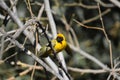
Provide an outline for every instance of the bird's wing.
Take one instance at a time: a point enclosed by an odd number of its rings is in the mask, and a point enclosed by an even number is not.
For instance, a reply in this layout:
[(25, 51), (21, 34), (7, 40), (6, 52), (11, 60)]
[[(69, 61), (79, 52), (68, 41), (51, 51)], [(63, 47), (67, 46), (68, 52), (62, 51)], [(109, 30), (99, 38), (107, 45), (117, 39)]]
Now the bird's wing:
[(65, 51), (66, 51), (68, 55), (73, 56), (72, 51), (68, 43), (65, 49)]
[(51, 41), (52, 47), (55, 47), (56, 43), (56, 40), (53, 40)]
[(48, 57), (50, 53), (50, 47), (46, 45), (47, 46), (43, 46), (38, 53), (39, 58), (40, 57), (44, 57), (42, 58), (47, 57)]
[[(38, 56), (44, 58), (45, 57), (49, 57), (47, 56), (51, 55), (52, 52), (50, 47), (48, 43), (47, 45), (43, 46), (38, 53)], [(57, 43), (55, 42), (57, 41), (53, 40), (51, 42), (53, 49), (55, 45)]]

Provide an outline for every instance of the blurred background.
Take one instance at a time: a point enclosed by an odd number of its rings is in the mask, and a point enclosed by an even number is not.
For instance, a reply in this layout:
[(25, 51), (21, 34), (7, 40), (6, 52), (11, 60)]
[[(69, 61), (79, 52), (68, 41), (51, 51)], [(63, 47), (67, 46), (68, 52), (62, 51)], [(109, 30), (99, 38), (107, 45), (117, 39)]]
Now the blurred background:
[[(58, 32), (63, 33), (67, 39), (68, 42), (75, 45), (75, 46), (79, 46), (79, 48), (83, 50), (89, 54), (93, 56), (109, 67), (111, 67), (110, 60), (110, 50), (108, 42), (104, 34), (101, 30), (93, 29), (89, 29), (82, 26), (78, 24), (75, 20), (76, 20), (87, 26), (96, 27), (102, 28), (102, 23), (101, 23), (99, 11), (97, 3), (99, 3), (101, 11), (102, 19), (102, 20), (104, 24), (106, 33), (111, 41), (112, 47), (113, 60), (114, 62), (117, 58), (118, 63), (120, 61), (118, 59), (120, 55), (120, 8), (108, 0), (50, 0), (50, 5), (56, 26)], [(5, 42), (3, 49), (2, 46), (3, 41), (2, 43), (3, 38), (1, 34), (0, 36), (0, 49), (3, 50), (1, 61), (5, 59), (4, 63), (0, 63), (0, 80), (4, 80), (8, 79), (12, 76), (14, 76), (18, 74), (27, 69), (25, 66), (25, 68), (20, 66), (15, 63), (13, 63), (14, 65), (10, 64), (14, 61), (15, 62), (20, 61), (23, 63), (30, 64), (34, 64), (34, 60), (32, 58), (25, 54), (23, 55), (21, 50), (14, 45), (9, 42)], [(100, 69), (98, 65), (77, 53), (77, 52), (73, 51), (73, 56), (71, 57), (65, 54), (64, 55), (67, 67), (73, 67), (83, 69), (95, 69), (93, 70)], [(68, 69), (68, 70), (70, 74), (73, 78), (75, 80), (107, 80), (109, 73), (98, 73), (100, 74), (76, 72)], [(14, 1), (12, 2), (16, 1), (16, 9), (17, 13), (16, 14), (19, 18), (24, 24), (27, 20), (31, 19), (31, 15), (28, 6), (28, 0), (12, 0)], [(30, 1), (31, 9), (35, 17), (38, 16), (39, 11), (44, 2), (43, 0), (29, 0)], [(45, 74), (44, 70), (35, 70), (33, 80), (45, 80), (46, 75)], [(10, 19), (4, 28), (6, 31), (10, 31), (17, 30), (18, 28), (17, 24), (11, 19)], [(48, 25), (48, 32), (51, 33), (51, 31), (48, 19), (45, 10), (44, 10), (41, 17), (39, 21), (41, 21), (44, 26)], [(4, 21), (5, 16), (9, 14), (6, 11), (1, 8), (0, 9), (0, 26), (2, 26)], [(22, 76), (16, 78), (15, 80), (30, 80), (31, 78), (32, 71), (29, 71), (28, 73)], [(31, 51), (34, 52), (34, 48), (33, 46), (28, 39), (27, 39), (24, 46)], [(19, 42), (23, 44), (26, 38), (24, 34), (21, 34), (17, 39)], [(11, 8), (11, 4), (10, 0), (5, 0), (6, 4)], [(41, 41), (42, 39), (41, 45), (42, 43), (46, 44), (45, 40), (44, 39), (42, 35), (40, 39)], [(50, 79), (54, 76), (50, 73), (49, 72)], [(76, 36), (76, 40), (72, 37), (75, 35)], [(11, 58), (7, 58), (12, 55), (13, 55)]]

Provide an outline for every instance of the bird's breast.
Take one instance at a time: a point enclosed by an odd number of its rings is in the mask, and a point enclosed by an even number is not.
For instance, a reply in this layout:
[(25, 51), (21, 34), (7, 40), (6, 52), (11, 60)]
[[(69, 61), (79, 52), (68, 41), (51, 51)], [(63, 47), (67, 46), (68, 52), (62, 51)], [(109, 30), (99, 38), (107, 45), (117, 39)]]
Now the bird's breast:
[(55, 47), (53, 48), (57, 51), (55, 52), (59, 52), (65, 49), (67, 44), (66, 45), (66, 41), (62, 41), (61, 43), (57, 42), (56, 43)]

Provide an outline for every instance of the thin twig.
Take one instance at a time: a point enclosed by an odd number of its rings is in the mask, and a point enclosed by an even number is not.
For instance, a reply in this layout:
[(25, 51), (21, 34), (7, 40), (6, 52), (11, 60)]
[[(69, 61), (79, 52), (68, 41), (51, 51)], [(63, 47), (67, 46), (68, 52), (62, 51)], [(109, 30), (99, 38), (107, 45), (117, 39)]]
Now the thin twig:
[[(8, 31), (7, 34), (12, 34), (16, 32), (18, 30), (10, 30), (12, 31)], [(0, 33), (0, 37), (4, 35)]]
[(6, 61), (16, 55), (17, 55), (17, 52), (13, 54), (3, 60), (0, 61), (0, 64), (4, 63)]
[[(72, 38), (71, 40), (75, 40), (71, 42), (74, 43), (75, 43), (76, 46), (80, 48), (80, 46), (76, 35), (74, 31), (67, 22), (66, 18), (65, 17), (64, 15), (62, 20), (61, 18), (61, 20), (65, 25), (67, 31), (71, 33), (73, 37)], [(72, 36), (69, 34), (67, 34), (71, 36), (70, 37)], [(74, 45), (74, 44), (73, 43), (73, 45)]]
[(85, 25), (78, 21), (74, 19), (73, 18), (74, 21), (83, 27), (91, 29), (99, 30), (103, 31), (103, 28), (90, 26)]
[(43, 67), (41, 66), (36, 66), (27, 64), (20, 61), (17, 61), (16, 63), (17, 65), (22, 67), (25, 68), (30, 68), (30, 67), (34, 68), (35, 66), (35, 69), (39, 70), (43, 70)]
[[(103, 69), (95, 69), (97, 70), (93, 69), (82, 69), (78, 68), (68, 67), (68, 70), (75, 72), (84, 73), (86, 73), (99, 74), (112, 72), (112, 69), (109, 70), (111, 71), (107, 71)], [(117, 68), (113, 71), (118, 72), (120, 71), (120, 68)]]
[(18, 0), (10, 0), (11, 5), (14, 13), (17, 15), (17, 11), (16, 7)]
[[(38, 53), (37, 49), (38, 39), (38, 32), (36, 27), (35, 33), (35, 54), (37, 57), (37, 51)], [(31, 76), (31, 80), (33, 80), (33, 78), (35, 71), (35, 67), (37, 64), (37, 62), (35, 62), (34, 65)], [(37, 26), (33, 26), (35, 27)]]
[(34, 14), (33, 14), (30, 2), (30, 0), (28, 0), (26, 1), (27, 7), (28, 9), (32, 18), (33, 18)]
[[(92, 22), (100, 18), (101, 17), (98, 15), (96, 16), (91, 18), (83, 21), (81, 22), (84, 24)], [(109, 9), (105, 10), (105, 11), (101, 13), (101, 16), (103, 16), (110, 12), (111, 10), (112, 9)]]
[(109, 45), (109, 51), (110, 49), (109, 53), (110, 51), (110, 57), (111, 67), (113, 70), (113, 61), (112, 57), (113, 59), (112, 52), (112, 47), (111, 42), (108, 37), (107, 32), (106, 34), (105, 28), (101, 14), (100, 6), (98, 2), (98, 8), (100, 16), (101, 24), (102, 24), (103, 32)]
[(16, 77), (25, 75), (32, 70), (32, 67), (29, 68), (18, 74), (7, 79), (8, 80), (15, 80)]
[(4, 62), (13, 57), (18, 54), (17, 53), (16, 51), (15, 53), (11, 55), (3, 60)]
[(95, 5), (96, 6), (92, 5), (86, 5), (82, 3), (65, 3), (64, 6), (80, 6), (87, 9), (97, 9), (97, 6)]
[(84, 69), (76, 68), (68, 67), (68, 70), (75, 72), (84, 73), (82, 74), (87, 73), (97, 74), (104, 73), (109, 72), (103, 69), (96, 69), (98, 70), (92, 69)]
[(36, 1), (33, 3), (31, 3), (31, 5), (35, 5), (42, 6), (44, 4), (39, 2), (40, 1)]
[[(10, 49), (11, 48), (15, 47), (16, 46), (11, 43), (9, 43), (7, 47), (8, 48), (5, 48), (3, 53), (4, 53)], [(7, 39), (8, 41), (10, 40), (8, 39)]]
[(44, 4), (43, 4), (40, 9), (38, 13), (38, 16), (37, 17), (39, 21), (41, 17), (44, 10)]

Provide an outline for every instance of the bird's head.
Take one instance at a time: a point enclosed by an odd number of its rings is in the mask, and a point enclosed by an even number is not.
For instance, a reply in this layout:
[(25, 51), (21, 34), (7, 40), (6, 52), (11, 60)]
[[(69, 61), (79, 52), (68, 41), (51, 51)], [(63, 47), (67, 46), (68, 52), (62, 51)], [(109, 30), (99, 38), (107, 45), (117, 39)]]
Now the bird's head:
[(58, 32), (56, 40), (61, 43), (64, 39), (65, 41), (65, 36), (63, 34), (59, 33)]

